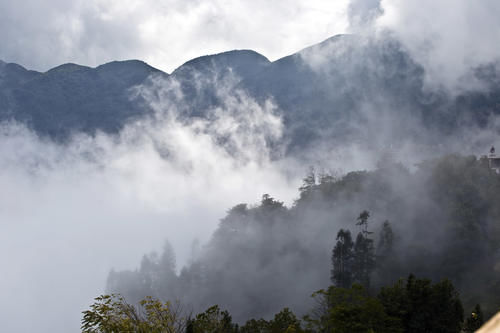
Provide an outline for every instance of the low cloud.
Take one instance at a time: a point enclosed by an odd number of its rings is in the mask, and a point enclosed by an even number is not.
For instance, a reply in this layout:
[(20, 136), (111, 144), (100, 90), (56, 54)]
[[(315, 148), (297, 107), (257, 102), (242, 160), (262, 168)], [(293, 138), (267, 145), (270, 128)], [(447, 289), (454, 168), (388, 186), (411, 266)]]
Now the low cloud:
[(497, 62), (500, 58), (500, 51), (497, 44), (500, 39), (500, 2), (492, 0), (471, 2), (466, 0), (452, 1), (433, 1), (429, 0), (417, 1), (382, 0), (380, 4), (383, 14), (376, 19), (375, 27), (380, 31), (388, 31), (399, 40), (417, 62), (425, 67), (425, 82), (428, 89), (444, 89), (448, 92), (458, 93), (464, 90), (476, 90), (485, 88), (474, 76), (474, 70), (481, 66)]
[[(239, 202), (256, 202), (263, 193), (271, 193), (291, 202), (299, 180), (283, 171), (285, 165), (271, 159), (266, 142), (280, 138), (282, 125), (279, 112), (270, 100), (261, 105), (241, 93), (226, 99), (226, 104), (209, 111), (210, 120), (183, 121), (177, 118), (175, 106), (162, 100), (150, 101), (156, 116), (129, 125), (116, 136), (101, 134), (91, 137), (82, 134), (63, 145), (41, 139), (19, 124), (3, 124), (0, 130), (1, 199), (0, 214), (3, 230), (0, 242), (1, 258), (6, 265), (1, 291), (3, 298), (0, 308), (10, 319), (4, 321), (5, 329), (12, 331), (60, 331), (77, 330), (81, 313), (104, 288), (108, 270), (131, 268), (139, 261), (142, 254), (161, 247), (165, 239), (169, 239), (176, 250), (180, 266), (188, 260), (192, 242), (197, 239), (205, 243), (227, 209)], [(145, 97), (150, 86), (138, 90)], [(22, 320), (27, 312), (31, 316), (29, 321)], [(164, 82), (164, 89), (171, 89), (170, 83)]]
[(319, 0), (310, 1), (298, 0), (284, 2), (254, 1), (250, 2), (241, 0), (228, 2), (220, 0), (203, 1), (193, 0), (139, 1), (135, 0), (119, 1), (113, 0), (69, 1), (53, 0), (49, 1), (25, 0), (20, 3), (0, 0), (0, 36), (3, 46), (0, 52), (0, 59), (43, 71), (62, 63), (71, 62), (94, 66), (113, 60), (134, 59), (144, 60), (154, 66), (169, 72), (189, 59), (202, 55), (216, 53), (233, 49), (253, 49), (273, 59), (290, 54), (306, 45), (315, 43), (330, 36), (344, 31), (347, 24), (344, 15), (348, 0), (335, 1)]

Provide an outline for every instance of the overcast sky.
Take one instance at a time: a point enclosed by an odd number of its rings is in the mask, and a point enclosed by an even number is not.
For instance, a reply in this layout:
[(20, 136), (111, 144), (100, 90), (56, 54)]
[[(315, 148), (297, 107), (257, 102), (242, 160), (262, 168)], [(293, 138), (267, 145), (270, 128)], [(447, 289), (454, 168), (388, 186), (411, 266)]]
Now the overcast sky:
[(300, 0), (277, 1), (261, 0), (137, 0), (0, 0), (0, 60), (22, 64), (28, 68), (44, 71), (63, 63), (70, 62), (94, 66), (114, 60), (139, 59), (169, 73), (183, 63), (195, 57), (235, 49), (252, 49), (274, 60), (339, 33), (373, 33), (390, 30), (427, 70), (428, 82), (442, 84), (456, 90), (460, 80), (470, 86), (470, 80), (463, 77), (470, 68), (499, 58), (498, 43), (500, 39), (500, 0), (471, 1), (467, 0)]
[(72, 62), (94, 66), (110, 61), (135, 58), (143, 60), (156, 67), (169, 72), (186, 61), (198, 56), (236, 49), (253, 49), (272, 59), (284, 56), (346, 30), (347, 24), (346, 11), (349, 0), (302, 0), (280, 1), (258, 0), (101, 0), (22, 0), (18, 1), (0, 0), (0, 36), (2, 43), (0, 50), (0, 59), (10, 62), (16, 62), (33, 69), (46, 70), (61, 63)]
[(71, 62), (93, 66), (114, 60), (139, 59), (169, 73), (183, 63), (195, 57), (235, 49), (252, 49), (274, 60), (339, 33), (372, 33), (390, 30), (428, 71), (429, 81), (453, 85), (473, 66), (498, 59), (499, 54), (497, 45), (500, 40), (500, 0), (471, 1), (467, 0), (299, 0), (278, 1), (262, 0), (137, 0), (0, 0), (0, 60), (19, 63), (29, 68), (44, 71), (62, 63)]

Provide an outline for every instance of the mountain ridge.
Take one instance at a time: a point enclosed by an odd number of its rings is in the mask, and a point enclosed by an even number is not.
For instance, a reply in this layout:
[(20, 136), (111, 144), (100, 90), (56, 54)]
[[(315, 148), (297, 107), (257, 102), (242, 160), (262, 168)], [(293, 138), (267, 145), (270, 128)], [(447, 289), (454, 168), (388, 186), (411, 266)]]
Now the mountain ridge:
[(0, 120), (16, 120), (26, 124), (40, 135), (63, 140), (79, 130), (93, 135), (97, 130), (115, 134), (128, 122), (153, 113), (144, 100), (131, 98), (130, 89), (144, 84), (152, 89), (162, 89), (150, 85), (152, 74), (168, 83), (176, 81), (182, 94), (181, 107), (183, 117), (206, 117), (208, 111), (223, 104), (225, 96), (221, 96), (221, 86), (225, 95), (241, 90), (260, 103), (270, 98), (274, 101), (282, 114), (285, 130), (284, 141), (288, 142), (291, 150), (304, 148), (325, 140), (335, 140), (340, 142), (365, 141), (375, 144), (386, 144), (398, 140), (422, 140), (433, 145), (440, 140), (442, 132), (450, 136), (470, 125), (482, 127), (488, 126), (488, 119), (500, 115), (500, 83), (494, 71), (483, 69), (482, 75), (488, 87), (487, 92), (465, 92), (458, 96), (447, 96), (441, 92), (427, 91), (424, 87), (424, 68), (413, 59), (398, 42), (390, 38), (370, 39), (355, 35), (336, 35), (272, 62), (264, 56), (252, 50), (235, 50), (194, 58), (184, 63), (169, 74), (138, 60), (113, 61), (92, 68), (70, 63), (57, 66), (43, 73), (29, 70), (17, 64), (0, 63)]

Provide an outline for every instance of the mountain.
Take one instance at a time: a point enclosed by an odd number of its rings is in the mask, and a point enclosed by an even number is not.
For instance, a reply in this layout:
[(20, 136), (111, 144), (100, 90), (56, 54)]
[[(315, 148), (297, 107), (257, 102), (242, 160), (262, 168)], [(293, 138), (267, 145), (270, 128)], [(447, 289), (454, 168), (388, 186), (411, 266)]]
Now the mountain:
[[(140, 61), (132, 60), (111, 62), (94, 68), (72, 64), (63, 64), (44, 73), (28, 70), (16, 64), (0, 63), (0, 120), (13, 119), (24, 123), (41, 135), (63, 140), (72, 133), (80, 131), (92, 134), (98, 130), (113, 133), (121, 129), (126, 122), (148, 114), (152, 111), (145, 106), (139, 98), (133, 98), (130, 89), (145, 83), (152, 77), (159, 78), (168, 82), (169, 75)], [(174, 71), (171, 78), (180, 82), (185, 99), (193, 102), (190, 108), (192, 115), (199, 115), (206, 108), (217, 104), (214, 89), (215, 80), (222, 81), (230, 76), (236, 78), (245, 78), (251, 75), (256, 68), (261, 69), (270, 63), (268, 59), (253, 51), (229, 51), (216, 55), (197, 58), (189, 61)], [(196, 89), (202, 82), (202, 89)]]
[(244, 81), (240, 84), (253, 95), (261, 98), (272, 97), (283, 111), (290, 149), (302, 148), (327, 141), (346, 142), (359, 142), (386, 147), (405, 140), (435, 145), (446, 139), (451, 140), (461, 132), (472, 127), (486, 128), (493, 117), (500, 113), (498, 106), (500, 102), (500, 81), (494, 65), (476, 69), (476, 79), (485, 84), (482, 91), (464, 91), (457, 95), (451, 95), (443, 89), (429, 89), (424, 83), (425, 69), (415, 61), (399, 42), (391, 38), (370, 39), (354, 35), (338, 35), (272, 63), (264, 70)]
[(97, 130), (110, 132), (117, 131), (124, 123), (133, 118), (144, 114), (146, 109), (135, 101), (130, 99), (129, 89), (135, 85), (140, 84), (153, 74), (167, 76), (167, 75), (141, 61), (123, 61), (109, 63), (95, 68), (91, 68), (74, 64), (65, 64), (52, 69), (44, 73), (29, 71), (15, 64), (6, 64), (0, 71), (0, 82), (4, 82), (1, 87), (2, 99), (2, 108), (0, 112), (3, 119), (12, 118), (25, 123), (41, 135), (47, 135), (54, 138), (64, 138), (73, 132), (78, 131), (93, 133)]
[(410, 59), (394, 41), (375, 42), (351, 35), (338, 35), (291, 55), (275, 61), (267, 70), (243, 83), (257, 96), (273, 96), (281, 109), (286, 110), (285, 119), (292, 131), (291, 136), (292, 144), (300, 145), (316, 140), (325, 134), (336, 139), (348, 136), (357, 128), (377, 120), (377, 113), (385, 112), (388, 104), (399, 105), (407, 109), (418, 104), (418, 99), (421, 92), (423, 70)]
[(204, 116), (207, 109), (215, 107), (221, 104), (221, 92), (233, 90), (242, 80), (246, 80), (263, 71), (269, 67), (271, 63), (267, 58), (254, 51), (248, 50), (236, 50), (213, 55), (200, 57), (189, 61), (178, 68), (172, 73), (171, 78), (180, 83), (180, 88), (183, 94), (183, 99), (185, 103), (189, 103), (188, 116)]
[(127, 122), (152, 112), (143, 99), (132, 97), (131, 88), (145, 83), (152, 89), (164, 89), (166, 84), (154, 86), (154, 78), (161, 78), (165, 84), (173, 83), (177, 90), (169, 96), (177, 102), (179, 112), (186, 117), (205, 117), (209, 109), (219, 106), (227, 95), (242, 90), (258, 101), (272, 99), (282, 112), (285, 128), (285, 140), (289, 145), (289, 151), (299, 150), (326, 140), (364, 142), (376, 145), (388, 145), (403, 140), (415, 140), (436, 145), (444, 136), (450, 137), (470, 126), (487, 127), (491, 118), (497, 116), (500, 103), (500, 81), (493, 65), (476, 69), (476, 79), (482, 82), (486, 88), (479, 91), (451, 95), (443, 90), (430, 90), (424, 86), (425, 71), (396, 40), (389, 38), (372, 39), (351, 35), (338, 35), (286, 57), (271, 62), (263, 56), (251, 50), (238, 50), (200, 57), (186, 62), (170, 75), (137, 60), (113, 62), (93, 68), (70, 64), (61, 65), (44, 73), (30, 71), (16, 64), (0, 63), (0, 120), (14, 119), (25, 123), (41, 135), (62, 139), (77, 131), (92, 133), (99, 130), (111, 133), (119, 131)]

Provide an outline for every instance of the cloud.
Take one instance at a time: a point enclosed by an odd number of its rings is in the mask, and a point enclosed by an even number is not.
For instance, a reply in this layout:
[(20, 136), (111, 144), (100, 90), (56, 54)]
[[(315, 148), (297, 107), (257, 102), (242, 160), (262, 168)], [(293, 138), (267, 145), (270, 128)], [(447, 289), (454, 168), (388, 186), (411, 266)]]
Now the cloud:
[[(132, 268), (143, 253), (160, 248), (165, 239), (169, 239), (178, 254), (179, 266), (188, 260), (193, 240), (205, 242), (230, 207), (241, 202), (257, 202), (263, 193), (270, 193), (291, 202), (300, 180), (284, 172), (286, 165), (272, 159), (268, 142), (280, 138), (282, 131), (280, 112), (271, 101), (259, 104), (241, 92), (231, 96), (221, 96), (225, 101), (220, 107), (208, 111), (211, 120), (182, 120), (177, 117), (176, 104), (163, 98), (149, 99), (148, 91), (175, 90), (176, 85), (166, 81), (152, 81), (151, 85), (137, 88), (139, 94), (146, 98), (156, 112), (154, 117), (130, 124), (116, 136), (100, 134), (94, 137), (79, 135), (63, 145), (41, 139), (19, 124), (3, 124), (0, 128), (0, 185), (3, 190), (0, 194), (0, 218), (3, 230), (0, 236), (0, 259), (5, 265), (0, 292), (3, 296), (0, 309), (4, 315), (3, 325), (6, 331), (78, 331), (81, 313), (104, 288), (108, 270)], [(179, 105), (186, 103), (179, 94)], [(28, 312), (30, 320), (24, 320)]]
[(349, 21), (349, 30), (354, 33), (365, 33), (367, 29), (373, 29), (373, 25), (375, 20), (382, 14), (382, 10), (380, 6), (380, 0), (351, 0), (349, 4), (347, 12)]
[[(167, 238), (175, 248), (180, 268), (189, 260), (192, 242), (197, 239), (204, 245), (228, 209), (236, 204), (257, 202), (265, 192), (291, 205), (310, 161), (325, 170), (345, 171), (373, 166), (374, 151), (369, 154), (361, 154), (357, 146), (344, 146), (339, 149), (326, 146), (300, 160), (283, 156), (282, 151), (285, 147), (282, 113), (272, 98), (259, 103), (243, 91), (233, 89), (236, 81), (229, 76), (217, 81), (199, 80), (196, 89), (204, 90), (207, 84), (214, 89), (221, 104), (204, 112), (207, 118), (190, 118), (180, 117), (191, 105), (176, 80), (153, 77), (145, 84), (131, 90), (132, 98), (140, 98), (154, 111), (152, 116), (129, 124), (117, 135), (97, 134), (94, 138), (80, 133), (62, 145), (40, 138), (20, 124), (4, 123), (0, 128), (0, 210), (3, 231), (0, 237), (0, 258), (6, 265), (0, 293), (4, 296), (0, 302), (0, 310), (10, 319), (3, 322), (6, 331), (42, 331), (65, 332), (78, 329), (81, 313), (103, 289), (110, 269), (133, 269), (143, 253), (159, 249)], [(31, 318), (23, 321), (27, 312)]]
[[(77, 136), (64, 145), (42, 140), (19, 124), (4, 124), (0, 131), (0, 215), (3, 231), (0, 235), (0, 259), (5, 263), (0, 311), (11, 319), (3, 322), (5, 331), (66, 331), (78, 328), (81, 312), (103, 288), (110, 268), (133, 269), (142, 254), (160, 248), (167, 237), (176, 249), (180, 265), (188, 259), (191, 242), (196, 238), (206, 240), (228, 208), (240, 202), (256, 202), (263, 193), (269, 193), (288, 203), (292, 202), (307, 162), (281, 158), (270, 143), (282, 139), (281, 110), (270, 100), (260, 104), (241, 91), (234, 94), (220, 86), (218, 91), (224, 104), (209, 111), (207, 119), (180, 120), (177, 116), (186, 103), (175, 82), (152, 80), (149, 85), (137, 87), (135, 93), (146, 100), (156, 116), (129, 124), (117, 137), (100, 134), (95, 137)], [(107, 0), (46, 2), (31, 0), (16, 3), (0, 0), (0, 35), (2, 39), (0, 58), (42, 70), (67, 61), (93, 65), (121, 58), (139, 58), (169, 71), (186, 60), (199, 55), (237, 48), (252, 48), (272, 58), (289, 53), (341, 31), (347, 24), (346, 14), (347, 2), (317, 1), (274, 2), (262, 1), (115, 1)], [(377, 13), (383, 13), (374, 21), (377, 29), (392, 32), (425, 68), (428, 85), (460, 89), (471, 68), (497, 59), (498, 7), (494, 2), (442, 2), (385, 0), (377, 8), (376, 3), (351, 2), (348, 13), (352, 27)], [(375, 150), (365, 151), (357, 145), (345, 146), (337, 150), (326, 144), (304, 158), (327, 169), (362, 169), (372, 166), (380, 154)], [(472, 130), (478, 142), (490, 142), (493, 133)], [(400, 149), (412, 158), (417, 159), (414, 146)], [(465, 132), (463, 142), (470, 142)]]
[(141, 1), (135, 0), (118, 1), (114, 0), (67, 1), (55, 0), (48, 1), (30, 0), (15, 3), (5, 0), (0, 0), (0, 37), (3, 46), (0, 52), (0, 59), (18, 63), (37, 70), (46, 70), (61, 63), (72, 62), (95, 66), (108, 61), (135, 58), (143, 60), (165, 71), (171, 71), (186, 61), (197, 56), (235, 49), (253, 49), (273, 59), (290, 54), (306, 45), (315, 43), (345, 30), (346, 22), (344, 12), (349, 0), (331, 1), (326, 0), (274, 2), (264, 0), (252, 1), (239, 0), (235, 1), (214, 0), (208, 1), (188, 0)]
[(424, 66), (426, 77), (426, 86), (431, 89), (442, 88), (454, 93), (469, 89), (482, 89), (481, 83), (474, 79), (472, 70), (479, 66), (495, 62), (500, 59), (500, 49), (497, 44), (500, 39), (500, 3), (494, 0), (478, 1), (471, 2), (466, 0), (450, 1), (412, 0), (408, 1), (392, 0), (381, 0), (381, 6), (383, 13), (376, 21), (376, 27), (379, 31), (388, 30), (396, 37), (411, 54), (415, 60)]
[(255, 1), (193, 0), (186, 1), (172, 0), (158, 1), (118, 0), (62, 1), (24, 0), (20, 2), (0, 0), (0, 36), (3, 46), (0, 52), (0, 59), (18, 63), (41, 71), (68, 61), (94, 66), (108, 61), (135, 58), (144, 60), (152, 65), (169, 72), (192, 57), (235, 49), (253, 49), (274, 60), (339, 33), (350, 32), (367, 34), (389, 30), (426, 70), (426, 86), (430, 88), (444, 88), (451, 91), (482, 88), (480, 83), (473, 79), (470, 69), (499, 59), (497, 42), (500, 38), (499, 25), (500, 5), (494, 0), (470, 2), (466, 0), (450, 1), (350, 0), (329, 1), (325, 0), (274, 2), (262, 0)]

